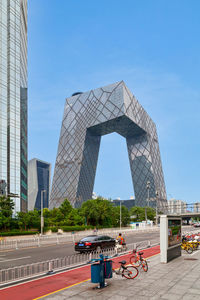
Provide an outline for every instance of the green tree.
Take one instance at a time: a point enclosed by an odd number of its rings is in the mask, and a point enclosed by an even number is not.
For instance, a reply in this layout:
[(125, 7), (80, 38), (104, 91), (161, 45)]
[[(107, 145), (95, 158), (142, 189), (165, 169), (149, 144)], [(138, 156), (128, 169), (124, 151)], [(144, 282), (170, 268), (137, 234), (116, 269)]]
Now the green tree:
[(40, 216), (41, 218), (39, 211), (35, 209), (32, 211), (30, 211), (28, 212), (29, 216), (29, 226), (28, 224), (29, 228), (31, 228), (38, 229), (39, 231), (40, 227), (40, 223), (41, 219)]
[(150, 207), (147, 207), (147, 216), (148, 220), (155, 221), (156, 213), (155, 209)]
[(65, 199), (63, 203), (62, 203), (59, 208), (60, 212), (64, 215), (62, 216), (67, 216), (72, 210), (73, 209), (71, 203), (67, 200), (69, 199)]
[(29, 213), (22, 212), (18, 212), (17, 214), (17, 218), (18, 224), (20, 229), (24, 229), (27, 230), (27, 227), (31, 226), (30, 225), (31, 218)]
[(50, 226), (56, 226), (60, 225), (60, 222), (64, 220), (64, 217), (59, 208), (53, 208), (51, 211), (50, 209), (49, 225)]
[[(130, 209), (130, 215), (133, 217), (131, 218), (134, 222), (138, 222), (145, 221), (145, 207), (141, 207), (135, 206)], [(155, 211), (156, 210), (150, 207), (146, 207), (147, 213), (147, 219), (152, 220), (152, 221), (155, 220), (155, 215), (156, 215)]]
[(112, 224), (112, 204), (107, 200), (100, 197), (97, 197), (99, 198), (93, 200), (89, 200), (83, 203), (81, 207), (81, 214), (87, 221), (87, 225), (100, 226), (111, 226)]
[(144, 220), (145, 220), (145, 208), (143, 207), (134, 206), (136, 207), (132, 207), (130, 210), (131, 219), (135, 222), (140, 222)]
[(72, 209), (69, 214), (65, 217), (65, 224), (63, 225), (71, 226), (80, 225), (84, 225), (84, 217), (80, 215), (77, 209)]
[[(121, 208), (121, 223), (122, 221), (121, 225), (125, 227), (126, 226), (130, 224), (130, 214), (128, 210), (128, 208), (126, 208), (126, 207), (122, 205)], [(112, 210), (112, 223), (114, 227), (119, 227), (120, 225), (120, 206), (114, 206)]]
[(5, 230), (9, 228), (11, 223), (12, 219), (13, 210), (15, 205), (13, 200), (6, 196), (0, 196), (0, 224), (1, 228), (4, 228)]

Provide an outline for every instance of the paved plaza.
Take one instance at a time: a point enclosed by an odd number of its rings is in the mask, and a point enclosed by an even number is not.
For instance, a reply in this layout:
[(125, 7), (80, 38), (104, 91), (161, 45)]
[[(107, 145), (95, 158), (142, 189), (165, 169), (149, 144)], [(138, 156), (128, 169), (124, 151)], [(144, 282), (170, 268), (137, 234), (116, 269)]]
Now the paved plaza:
[(174, 260), (167, 264), (160, 264), (160, 255), (149, 258), (149, 270), (146, 274), (141, 270), (138, 277), (133, 280), (128, 280), (114, 274), (112, 279), (107, 280), (108, 286), (103, 289), (93, 289), (97, 284), (92, 284), (89, 280), (79, 284), (59, 291), (41, 299), (62, 300), (66, 299), (75, 300), (85, 299), (90, 300), (102, 300), (106, 299), (123, 300), (131, 299), (142, 300), (170, 299), (175, 300), (182, 299), (187, 300), (196, 299), (200, 299), (200, 252), (198, 250), (191, 255), (185, 254), (181, 257)]

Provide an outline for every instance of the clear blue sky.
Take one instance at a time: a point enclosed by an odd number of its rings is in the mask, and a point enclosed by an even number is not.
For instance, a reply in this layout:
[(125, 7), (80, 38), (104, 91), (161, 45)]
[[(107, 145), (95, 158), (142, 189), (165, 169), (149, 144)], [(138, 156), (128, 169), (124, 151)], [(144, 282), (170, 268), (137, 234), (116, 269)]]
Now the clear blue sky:
[[(118, 81), (123, 80), (157, 125), (162, 162), (168, 198), (172, 197), (189, 202), (200, 201), (200, 16), (200, 1), (196, 0), (170, 0), (136, 0), (103, 0), (99, 1), (89, 0), (29, 0), (28, 15), (28, 61), (29, 83), (29, 159), (35, 157), (52, 163), (54, 168), (65, 99), (76, 91), (85, 91)], [(98, 194), (106, 197), (128, 199), (134, 194), (132, 184), (125, 139), (115, 133), (103, 137), (101, 145), (94, 190)]]

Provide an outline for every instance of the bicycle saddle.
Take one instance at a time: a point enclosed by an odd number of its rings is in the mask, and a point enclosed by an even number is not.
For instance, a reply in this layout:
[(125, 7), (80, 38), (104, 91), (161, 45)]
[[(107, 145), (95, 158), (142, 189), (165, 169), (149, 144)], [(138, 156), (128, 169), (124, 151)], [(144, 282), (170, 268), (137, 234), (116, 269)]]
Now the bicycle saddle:
[(118, 263), (121, 263), (123, 265), (127, 264), (126, 263), (126, 262), (127, 261), (123, 260)]
[(140, 252), (137, 254), (142, 255), (143, 255), (143, 252)]

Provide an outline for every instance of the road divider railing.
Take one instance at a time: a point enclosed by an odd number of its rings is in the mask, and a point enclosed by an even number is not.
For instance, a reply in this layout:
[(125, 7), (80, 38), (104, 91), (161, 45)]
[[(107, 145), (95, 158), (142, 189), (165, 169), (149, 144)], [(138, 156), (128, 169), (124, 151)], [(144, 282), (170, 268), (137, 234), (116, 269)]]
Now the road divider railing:
[(97, 234), (97, 235), (102, 234), (109, 235), (114, 238), (118, 235), (120, 231), (124, 235), (130, 235), (134, 233), (144, 233), (144, 232), (148, 233), (155, 232), (159, 230), (159, 227), (153, 226), (151, 227), (136, 229), (124, 228), (120, 230), (120, 229), (104, 229), (94, 233), (94, 231), (83, 231), (75, 233), (72, 232), (68, 233), (64, 233), (59, 235), (55, 234), (50, 235), (38, 236), (22, 239), (10, 239), (4, 238), (4, 239), (0, 241), (0, 251), (5, 250), (17, 249), (33, 247), (39, 247), (49, 245), (56, 245), (71, 242), (75, 242), (88, 235)]
[[(12, 268), (4, 269), (0, 270), (0, 286), (4, 286), (7, 284), (16, 283), (23, 280), (27, 279), (31, 279), (37, 276), (48, 275), (52, 274), (52, 273), (77, 267), (87, 264), (89, 260), (96, 258), (100, 253), (111, 256), (118, 254), (116, 248), (110, 248), (112, 249), (107, 249), (99, 251), (100, 252), (94, 251), (81, 254), (75, 254), (61, 258), (57, 258), (46, 261), (34, 263), (26, 265), (19, 266)], [(154, 246), (159, 245), (159, 240), (143, 241), (137, 243), (127, 244), (127, 250), (117, 255), (123, 255), (129, 252), (129, 251), (137, 248), (138, 250), (143, 249)]]

